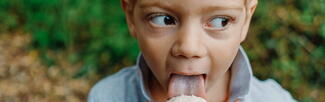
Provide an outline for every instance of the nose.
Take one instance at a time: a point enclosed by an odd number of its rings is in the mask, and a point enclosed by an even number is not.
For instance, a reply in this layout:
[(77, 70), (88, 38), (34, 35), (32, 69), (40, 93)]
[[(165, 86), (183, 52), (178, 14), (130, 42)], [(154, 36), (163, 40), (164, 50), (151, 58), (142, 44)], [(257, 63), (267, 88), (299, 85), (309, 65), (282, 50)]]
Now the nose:
[(201, 58), (205, 56), (207, 52), (207, 50), (204, 44), (203, 43), (204, 39), (201, 38), (203, 38), (202, 31), (196, 27), (192, 26), (188, 26), (180, 29), (177, 34), (177, 39), (176, 39), (174, 44), (173, 45), (172, 50), (171, 52), (172, 56), (189, 59), (196, 59)]

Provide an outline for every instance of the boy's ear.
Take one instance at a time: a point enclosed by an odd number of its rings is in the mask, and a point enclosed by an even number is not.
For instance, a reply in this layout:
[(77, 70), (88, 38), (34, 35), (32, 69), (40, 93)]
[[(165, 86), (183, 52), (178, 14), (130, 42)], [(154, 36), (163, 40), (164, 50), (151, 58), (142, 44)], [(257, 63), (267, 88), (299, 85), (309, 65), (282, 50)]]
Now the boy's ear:
[(246, 4), (246, 16), (245, 21), (242, 32), (241, 37), (241, 41), (242, 43), (245, 39), (247, 35), (250, 23), (251, 20), (257, 6), (258, 2), (258, 0), (247, 0), (245, 6)]
[(121, 5), (123, 10), (125, 14), (128, 27), (130, 34), (135, 38), (137, 38), (137, 35), (135, 30), (133, 15), (133, 7), (136, 5), (132, 3), (135, 3), (131, 1), (133, 0), (121, 0)]

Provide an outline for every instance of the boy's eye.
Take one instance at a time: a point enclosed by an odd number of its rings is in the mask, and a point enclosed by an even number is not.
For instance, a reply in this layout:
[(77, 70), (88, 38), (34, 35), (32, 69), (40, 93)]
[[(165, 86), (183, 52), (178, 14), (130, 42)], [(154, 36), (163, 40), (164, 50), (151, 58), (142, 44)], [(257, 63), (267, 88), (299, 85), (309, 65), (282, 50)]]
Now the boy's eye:
[(174, 17), (166, 15), (158, 15), (151, 17), (150, 21), (155, 24), (159, 26), (163, 26), (174, 25), (176, 24), (176, 19), (175, 21)]
[(213, 19), (209, 22), (208, 22), (207, 26), (210, 28), (215, 29), (221, 29), (225, 27), (229, 24), (229, 18), (223, 17), (217, 17)]

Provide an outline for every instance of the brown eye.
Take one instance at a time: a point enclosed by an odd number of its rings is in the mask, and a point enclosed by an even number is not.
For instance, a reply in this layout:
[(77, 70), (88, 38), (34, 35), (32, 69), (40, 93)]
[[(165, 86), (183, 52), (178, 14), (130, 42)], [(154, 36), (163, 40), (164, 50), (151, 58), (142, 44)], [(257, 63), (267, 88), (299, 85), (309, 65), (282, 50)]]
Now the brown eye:
[(214, 28), (219, 29), (226, 27), (229, 23), (229, 20), (231, 19), (224, 17), (217, 17), (213, 19), (206, 25), (210, 28)]
[(174, 17), (166, 15), (159, 15), (155, 16), (151, 18), (151, 22), (159, 26), (163, 26), (174, 25), (176, 24), (176, 19), (175, 21)]

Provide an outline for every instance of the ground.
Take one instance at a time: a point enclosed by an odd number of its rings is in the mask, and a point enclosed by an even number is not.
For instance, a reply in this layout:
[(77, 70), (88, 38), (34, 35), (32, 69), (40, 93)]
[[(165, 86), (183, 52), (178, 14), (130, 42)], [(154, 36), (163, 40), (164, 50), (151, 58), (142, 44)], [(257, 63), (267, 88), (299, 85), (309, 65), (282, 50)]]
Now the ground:
[(88, 92), (91, 87), (98, 78), (95, 74), (90, 77), (74, 78), (72, 77), (80, 66), (79, 64), (72, 65), (66, 61), (65, 54), (59, 54), (55, 57), (59, 60), (55, 66), (49, 67), (45, 66), (39, 59), (39, 52), (35, 50), (28, 48), (28, 45), (31, 37), (27, 34), (23, 34), (23, 32), (18, 32), (11, 34), (0, 34), (0, 102), (85, 102), (87, 97)]

